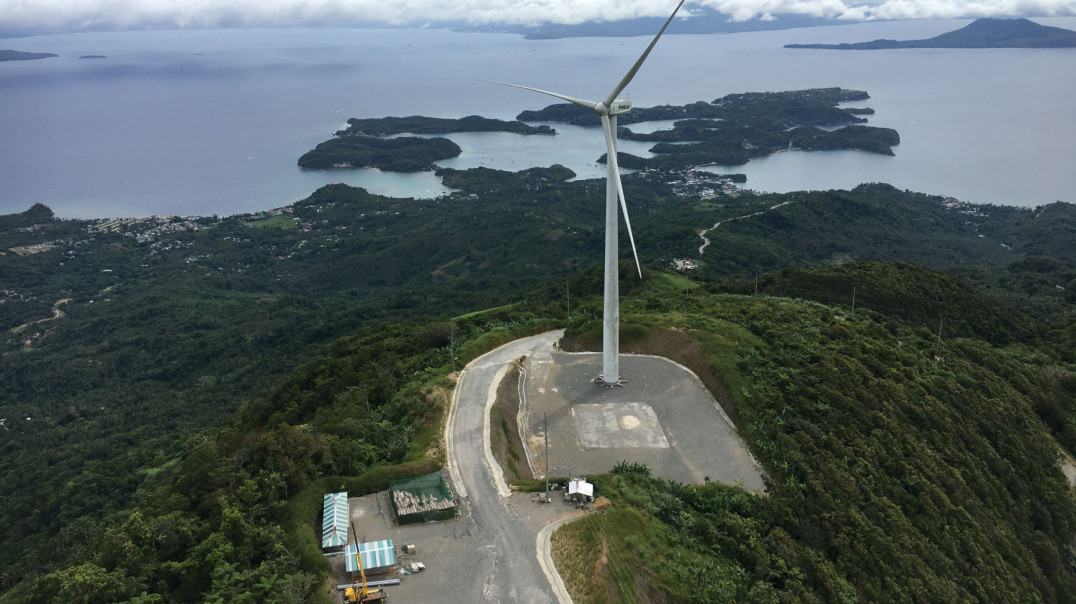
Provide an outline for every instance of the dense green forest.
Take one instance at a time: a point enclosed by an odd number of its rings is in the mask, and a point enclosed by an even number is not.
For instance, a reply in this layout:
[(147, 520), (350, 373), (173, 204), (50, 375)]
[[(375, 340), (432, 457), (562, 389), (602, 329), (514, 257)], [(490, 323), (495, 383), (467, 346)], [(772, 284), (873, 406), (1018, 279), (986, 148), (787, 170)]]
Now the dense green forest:
[[(337, 184), (279, 211), (232, 217), (168, 217), (106, 221), (58, 220), (43, 206), (0, 218), (0, 397), (0, 522), (7, 528), (0, 547), (0, 587), (4, 601), (236, 601), (243, 592), (273, 594), (280, 601), (316, 595), (315, 578), (323, 569), (309, 527), (326, 485), (367, 493), (391, 478), (436, 468), (438, 454), (429, 452), (447, 382), (447, 339), (453, 324), (465, 358), (518, 335), (565, 324), (564, 286), (572, 291), (573, 331), (587, 333), (599, 311), (601, 234), (603, 182), (566, 180), (572, 172), (556, 166), (513, 173), (492, 170), (440, 171), (458, 192), (435, 200), (391, 199)], [(738, 513), (759, 531), (763, 560), (800, 560), (757, 588), (796, 598), (791, 581), (826, 600), (833, 585), (871, 600), (887, 582), (941, 586), (961, 600), (981, 592), (958, 576), (987, 542), (999, 558), (981, 562), (1001, 576), (987, 586), (1026, 599), (1064, 600), (1073, 575), (1072, 524), (1045, 457), (1052, 435), (1073, 452), (1074, 277), (1073, 206), (1060, 203), (1033, 209), (972, 205), (875, 184), (844, 191), (766, 195), (716, 193), (704, 200), (681, 189), (690, 174), (646, 172), (624, 177), (647, 281), (625, 280), (626, 318), (644, 329), (678, 328), (709, 344), (735, 325), (737, 347), (718, 350), (751, 447), (774, 471), (775, 493)], [(860, 504), (846, 491), (826, 491), (863, 535), (906, 534), (911, 552), (941, 548), (928, 565), (873, 565), (856, 574), (852, 543), (818, 544), (833, 520), (814, 516), (825, 495), (803, 493), (806, 483), (836, 489), (847, 480), (831, 466), (836, 444), (857, 452), (879, 447), (931, 452), (907, 468), (871, 463)], [(662, 286), (671, 260), (697, 260), (691, 293)], [(931, 505), (917, 511), (893, 489), (905, 475), (925, 487)], [(687, 487), (648, 482), (638, 487), (688, 503)], [(713, 543), (705, 547), (740, 564), (750, 576), (770, 571)], [(630, 496), (623, 502), (648, 522), (667, 522)], [(950, 506), (935, 491), (949, 492), (954, 472), (967, 484)], [(818, 427), (822, 440), (811, 445), (785, 425)], [(897, 420), (919, 422), (886, 440), (876, 440)], [(938, 536), (947, 523), (968, 536), (946, 542)], [(1013, 436), (990, 433), (1000, 425), (1026, 427)], [(816, 527), (795, 527), (789, 517), (815, 518)], [(740, 582), (735, 593), (751, 594), (755, 584)], [(1040, 493), (1035, 508), (1020, 492)], [(823, 414), (815, 400), (842, 412)], [(501, 310), (451, 319), (493, 306)], [(811, 578), (824, 571), (844, 581)], [(983, 534), (985, 518), (1000, 532)], [(838, 420), (862, 416), (851, 428)]]
[(300, 157), (297, 163), (303, 169), (355, 168), (368, 167), (391, 171), (412, 172), (432, 169), (432, 164), (437, 161), (458, 156), (463, 150), (453, 142), (444, 138), (405, 137), (388, 139), (357, 135), (331, 139), (318, 145)]

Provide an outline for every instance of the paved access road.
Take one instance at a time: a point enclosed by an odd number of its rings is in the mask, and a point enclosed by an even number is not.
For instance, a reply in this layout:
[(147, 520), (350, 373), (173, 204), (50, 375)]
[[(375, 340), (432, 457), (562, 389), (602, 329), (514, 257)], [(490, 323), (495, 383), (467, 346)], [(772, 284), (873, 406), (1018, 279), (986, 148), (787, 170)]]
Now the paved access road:
[(509, 500), (503, 474), (491, 456), (489, 442), (489, 409), (509, 362), (523, 356), (539, 357), (549, 356), (553, 345), (563, 332), (551, 332), (509, 343), (471, 362), (462, 373), (455, 390), (453, 407), (446, 427), (446, 439), (450, 472), (460, 501), (461, 514), (456, 537), (468, 540), (467, 547), (461, 547), (460, 555), (473, 557), (465, 563), (466, 574), (451, 581), (451, 601), (472, 602), (566, 603), (570, 600), (545, 552), (538, 552), (534, 530), (528, 528)]

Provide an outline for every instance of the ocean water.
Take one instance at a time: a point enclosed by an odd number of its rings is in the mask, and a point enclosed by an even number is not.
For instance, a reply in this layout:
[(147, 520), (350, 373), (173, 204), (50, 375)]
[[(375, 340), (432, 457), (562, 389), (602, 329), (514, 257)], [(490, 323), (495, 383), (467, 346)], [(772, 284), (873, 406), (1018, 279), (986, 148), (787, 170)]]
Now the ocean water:
[[(353, 118), (402, 115), (514, 117), (521, 110), (545, 107), (555, 99), (477, 81), (483, 79), (507, 81), (597, 99), (603, 98), (647, 44), (647, 38), (590, 38), (532, 41), (509, 35), (394, 29), (258, 29), (68, 34), (4, 40), (4, 47), (61, 55), (47, 60), (0, 63), (0, 213), (19, 211), (38, 201), (65, 217), (107, 217), (158, 214), (232, 214), (276, 207), (304, 197), (323, 184), (343, 182), (395, 197), (430, 197), (446, 192), (432, 173), (398, 174), (375, 171), (301, 171), (295, 160)], [(863, 182), (877, 182), (979, 202), (1032, 206), (1059, 200), (1076, 201), (1076, 112), (1076, 49), (853, 51), (784, 50), (783, 44), (928, 37), (966, 25), (965, 20), (861, 24), (733, 35), (666, 35), (626, 93), (637, 106), (712, 100), (728, 93), (833, 86), (868, 90), (871, 124), (895, 128), (903, 138), (894, 158), (858, 152), (786, 152), (741, 166), (714, 170), (747, 173), (749, 188), (772, 191), (850, 187)], [(513, 170), (561, 162), (585, 178), (601, 178), (604, 169), (594, 161), (605, 151), (600, 131), (556, 125), (558, 137), (493, 133), (452, 135), (465, 153), (442, 165), (460, 168), (482, 165)], [(1076, 18), (1051, 18), (1041, 23), (1076, 29)], [(621, 150), (645, 155), (647, 145), (621, 141)]]

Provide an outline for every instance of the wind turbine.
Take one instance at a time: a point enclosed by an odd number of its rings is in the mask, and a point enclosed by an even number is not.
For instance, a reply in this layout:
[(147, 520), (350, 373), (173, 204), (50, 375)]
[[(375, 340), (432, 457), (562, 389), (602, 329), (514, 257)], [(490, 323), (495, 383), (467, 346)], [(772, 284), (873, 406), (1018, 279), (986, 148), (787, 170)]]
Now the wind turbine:
[(603, 372), (594, 380), (606, 386), (624, 385), (620, 378), (618, 353), (619, 345), (618, 232), (617, 201), (622, 210), (639, 276), (642, 276), (620, 178), (616, 148), (617, 116), (631, 110), (631, 101), (616, 98), (631, 81), (683, 4), (685, 0), (680, 0), (676, 8), (640, 57), (604, 101), (596, 102), (535, 88), (502, 82), (490, 82), (549, 95), (592, 110), (600, 116), (607, 149), (607, 173), (603, 336)]

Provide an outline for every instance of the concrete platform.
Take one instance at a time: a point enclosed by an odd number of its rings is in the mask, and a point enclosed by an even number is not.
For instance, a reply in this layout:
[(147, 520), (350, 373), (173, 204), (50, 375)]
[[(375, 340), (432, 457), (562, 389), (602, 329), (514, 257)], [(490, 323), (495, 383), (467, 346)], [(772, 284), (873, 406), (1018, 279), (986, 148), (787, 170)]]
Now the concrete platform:
[(729, 419), (695, 375), (687, 369), (665, 358), (622, 354), (620, 364), (625, 387), (605, 388), (591, 380), (602, 371), (600, 353), (567, 353), (551, 350), (529, 356), (525, 364), (523, 424), (534, 463), (539, 472), (545, 472), (543, 414), (549, 414), (550, 475), (559, 476), (609, 472), (619, 460), (645, 463), (656, 476), (688, 483), (701, 483), (708, 479), (758, 492), (764, 491), (761, 471)]

